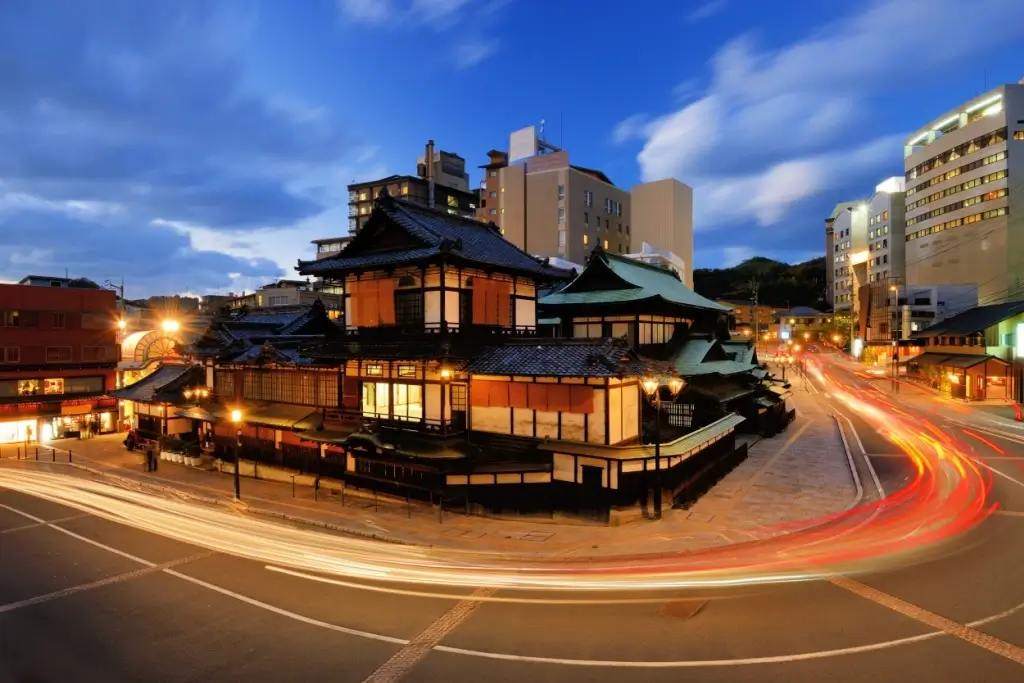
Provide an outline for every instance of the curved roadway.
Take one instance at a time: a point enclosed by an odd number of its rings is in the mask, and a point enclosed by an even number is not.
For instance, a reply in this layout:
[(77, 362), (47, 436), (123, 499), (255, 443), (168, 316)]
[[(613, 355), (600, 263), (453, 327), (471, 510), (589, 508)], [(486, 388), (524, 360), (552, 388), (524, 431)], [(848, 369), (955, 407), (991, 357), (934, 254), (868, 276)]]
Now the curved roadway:
[(911, 677), (951, 683), (1024, 680), (1024, 439), (1017, 440), (949, 422), (921, 391), (895, 398), (880, 390), (889, 380), (857, 376), (843, 359), (812, 354), (810, 383), (794, 382), (794, 390), (810, 390), (839, 414), (866, 494), (862, 508), (786, 538), (679, 557), (625, 558), (541, 565), (480, 554), (442, 554), (370, 544), (233, 515), (33, 470), (4, 467), (0, 479), (0, 681), (482, 681), (904, 681)]

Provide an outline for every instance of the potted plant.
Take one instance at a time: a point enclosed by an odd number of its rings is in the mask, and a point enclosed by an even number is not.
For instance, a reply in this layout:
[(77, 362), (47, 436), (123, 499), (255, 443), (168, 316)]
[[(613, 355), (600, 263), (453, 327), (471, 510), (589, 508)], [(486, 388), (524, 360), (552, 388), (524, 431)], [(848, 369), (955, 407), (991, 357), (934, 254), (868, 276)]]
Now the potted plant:
[(199, 445), (195, 443), (192, 443), (187, 446), (185, 454), (186, 458), (186, 464), (187, 464), (193, 467), (200, 467), (202, 464), (202, 459)]

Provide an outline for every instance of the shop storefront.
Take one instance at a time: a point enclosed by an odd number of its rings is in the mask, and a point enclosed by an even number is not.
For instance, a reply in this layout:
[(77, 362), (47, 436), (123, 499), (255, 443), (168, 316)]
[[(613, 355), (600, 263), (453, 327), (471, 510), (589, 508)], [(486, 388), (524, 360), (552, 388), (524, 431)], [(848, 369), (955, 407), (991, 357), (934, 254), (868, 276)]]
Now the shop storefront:
[(970, 401), (1006, 398), (1009, 364), (1004, 360), (985, 354), (957, 354), (929, 352), (908, 360), (908, 375), (926, 383), (952, 398)]
[(35, 442), (38, 431), (37, 419), (32, 418), (30, 419), (21, 419), (4, 421), (0, 421), (0, 444), (27, 443)]
[(90, 406), (84, 406), (85, 411), (79, 412), (75, 410), (79, 406), (73, 406), (70, 413), (42, 420), (43, 440), (74, 438), (81, 436), (86, 433), (99, 434), (113, 433), (116, 429), (116, 410), (97, 412), (92, 411)]

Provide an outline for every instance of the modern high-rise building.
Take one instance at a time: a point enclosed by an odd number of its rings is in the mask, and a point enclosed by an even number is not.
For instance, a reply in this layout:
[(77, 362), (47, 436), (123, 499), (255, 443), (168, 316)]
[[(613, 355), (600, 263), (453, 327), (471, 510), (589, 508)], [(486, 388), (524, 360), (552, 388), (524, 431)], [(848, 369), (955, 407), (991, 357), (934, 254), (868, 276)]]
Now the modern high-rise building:
[(570, 164), (568, 153), (544, 141), (532, 126), (511, 134), (508, 154), (496, 150), (489, 153), (489, 163), (481, 167), (485, 174), (481, 186), (484, 192), (477, 211), (478, 220), (494, 222), (508, 241), (536, 256), (556, 257), (585, 264), (588, 254), (598, 245), (611, 252), (624, 254), (630, 251), (630, 192), (618, 187), (601, 171)]
[(1024, 210), (1019, 199), (1019, 182), (1024, 179), (1024, 79), (1021, 84), (999, 86), (949, 111), (908, 137), (905, 147), (906, 209), (906, 281), (911, 285), (950, 284), (976, 284), (981, 305), (1024, 298)]
[[(852, 309), (856, 296), (858, 281), (861, 285), (867, 278), (867, 200), (862, 200), (842, 202), (836, 205), (826, 222), (826, 236), (831, 280), (829, 295), (833, 309), (848, 311)], [(859, 280), (855, 279), (854, 266), (859, 266), (863, 273)]]
[(646, 244), (638, 253), (642, 261), (645, 254), (666, 254), (676, 270), (682, 264), (681, 276), (685, 284), (692, 286), (693, 253), (692, 188), (674, 179), (665, 179), (633, 186), (631, 191), (618, 187), (601, 171), (571, 164), (567, 152), (549, 143), (531, 126), (510, 134), (509, 151), (490, 150), (487, 164), (483, 164), (477, 220), (494, 222), (508, 240), (532, 254), (583, 263), (595, 246), (624, 255)]
[(670, 252), (683, 261), (684, 269), (681, 274), (684, 284), (693, 288), (693, 192), (692, 188), (672, 178), (635, 185), (631, 189), (631, 211), (628, 224), (632, 225), (631, 239), (634, 245), (647, 244), (660, 251)]
[(904, 180), (900, 177), (892, 177), (876, 186), (874, 194), (865, 207), (867, 212), (867, 272), (869, 284), (882, 284), (886, 287), (903, 283), (905, 276), (904, 260), (905, 244), (905, 215)]

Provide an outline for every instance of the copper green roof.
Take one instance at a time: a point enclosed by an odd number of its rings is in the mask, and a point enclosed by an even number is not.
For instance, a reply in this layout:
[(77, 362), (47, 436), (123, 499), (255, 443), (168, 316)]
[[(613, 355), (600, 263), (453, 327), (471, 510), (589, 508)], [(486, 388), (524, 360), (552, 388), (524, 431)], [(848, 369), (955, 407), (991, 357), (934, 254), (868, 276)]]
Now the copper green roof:
[[(587, 304), (638, 302), (656, 298), (687, 307), (716, 312), (729, 312), (729, 308), (701, 296), (685, 285), (674, 271), (601, 250), (595, 250), (583, 272), (559, 292), (543, 297), (537, 304), (544, 306), (563, 306)], [(594, 279), (588, 272), (596, 268), (606, 268), (615, 276), (611, 281), (618, 280), (617, 286), (603, 289), (585, 289), (586, 283)]]

